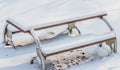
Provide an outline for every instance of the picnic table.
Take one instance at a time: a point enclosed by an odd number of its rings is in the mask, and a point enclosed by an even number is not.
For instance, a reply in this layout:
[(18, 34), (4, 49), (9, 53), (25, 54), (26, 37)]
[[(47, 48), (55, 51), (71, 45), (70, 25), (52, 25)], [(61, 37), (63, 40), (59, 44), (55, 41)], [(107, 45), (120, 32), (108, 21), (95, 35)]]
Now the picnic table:
[[(72, 50), (89, 46), (96, 44), (100, 44), (104, 42), (106, 42), (110, 47), (113, 52), (117, 52), (117, 46), (116, 35), (113, 28), (112, 27), (104, 16), (107, 16), (107, 13), (103, 12), (99, 12), (99, 9), (96, 8), (92, 5), (86, 6), (85, 7), (86, 3), (82, 3), (70, 2), (69, 4), (59, 5), (52, 6), (50, 5), (46, 7), (34, 9), (34, 10), (11, 17), (9, 17), (6, 21), (7, 25), (6, 26), (5, 33), (4, 37), (5, 35), (9, 36), (7, 37), (8, 39), (4, 42), (6, 43), (10, 41), (12, 46), (14, 46), (13, 42), (12, 41), (12, 34), (19, 33), (19, 32), (28, 33), (32, 36), (37, 45), (36, 47), (37, 57), (34, 57), (33, 60), (36, 59), (40, 64), (41, 70), (46, 70), (46, 58), (49, 56), (54, 55), (60, 53), (61, 53)], [(68, 30), (71, 31), (71, 29), (76, 27), (75, 23), (78, 22), (84, 21), (92, 19), (96, 19), (96, 18), (103, 21), (107, 25), (110, 30), (111, 31), (104, 34), (96, 35), (89, 35), (85, 36), (83, 34), (81, 38), (81, 35), (77, 36), (70, 38), (72, 37), (66, 38), (69, 40), (64, 40), (62, 39), (55, 42), (49, 43), (46, 45), (42, 45), (40, 40), (37, 34), (36, 33), (37, 30), (41, 30), (46, 29), (63, 25), (68, 25)], [(11, 29), (11, 25), (13, 27), (15, 27), (16, 31), (13, 32), (9, 29)], [(56, 44), (60, 46), (55, 46), (57, 45), (53, 43), (58, 43)], [(79, 28), (78, 31), (80, 34)], [(114, 46), (111, 45), (114, 44)], [(66, 42), (63, 42), (64, 41)]]

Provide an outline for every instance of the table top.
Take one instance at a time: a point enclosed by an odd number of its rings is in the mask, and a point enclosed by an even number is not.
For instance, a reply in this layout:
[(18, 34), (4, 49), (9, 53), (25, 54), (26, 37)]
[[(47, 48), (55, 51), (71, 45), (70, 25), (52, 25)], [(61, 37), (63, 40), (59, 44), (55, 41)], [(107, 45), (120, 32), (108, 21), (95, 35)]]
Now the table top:
[(84, 17), (84, 15), (88, 15), (87, 16), (92, 13), (94, 13), (100, 11), (99, 8), (95, 7), (97, 6), (92, 5), (92, 3), (87, 3), (83, 1), (75, 0), (70, 1), (66, 3), (67, 2), (64, 2), (68, 0), (62, 0), (57, 3), (49, 4), (43, 7), (40, 7), (36, 9), (34, 9), (28, 12), (24, 13), (21, 14), (16, 16), (10, 17), (6, 20), (8, 21), (14, 25), (20, 28), (21, 30), (26, 31), (32, 29), (44, 27), (57, 24), (67, 21), (77, 19), (81, 17), (81, 16)]

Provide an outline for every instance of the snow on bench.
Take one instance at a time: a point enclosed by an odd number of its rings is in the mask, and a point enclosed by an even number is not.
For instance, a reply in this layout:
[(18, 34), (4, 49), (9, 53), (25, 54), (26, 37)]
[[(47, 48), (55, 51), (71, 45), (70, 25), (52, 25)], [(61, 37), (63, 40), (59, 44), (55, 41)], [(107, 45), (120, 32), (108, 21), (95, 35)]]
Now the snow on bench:
[(46, 53), (48, 56), (51, 55), (64, 52), (67, 51), (68, 51), (81, 48), (92, 45), (97, 44), (101, 44), (99, 43), (104, 42), (112, 39), (116, 39), (116, 37), (114, 33), (115, 32), (107, 32), (109, 33), (102, 34), (98, 35), (100, 34), (91, 34), (81, 35), (73, 37), (69, 37), (69, 36), (64, 38), (60, 38), (52, 41), (51, 39), (48, 43), (42, 44), (42, 46), (41, 47), (45, 54)]

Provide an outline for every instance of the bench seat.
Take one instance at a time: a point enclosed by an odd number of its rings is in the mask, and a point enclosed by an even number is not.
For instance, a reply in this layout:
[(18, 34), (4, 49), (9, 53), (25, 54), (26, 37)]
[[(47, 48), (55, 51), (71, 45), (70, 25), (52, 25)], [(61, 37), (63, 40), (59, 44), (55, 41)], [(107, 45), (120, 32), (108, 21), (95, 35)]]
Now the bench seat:
[(41, 47), (44, 52), (49, 56), (49, 55), (56, 54), (60, 52), (63, 52), (67, 50), (75, 49), (76, 47), (76, 49), (81, 48), (88, 45), (88, 47), (91, 43), (91, 45), (94, 44), (92, 45), (97, 44), (103, 41), (103, 42), (107, 40), (112, 39), (116, 37), (114, 33), (115, 32), (109, 32), (107, 33), (99, 35), (101, 34), (97, 35), (98, 34), (91, 34), (81, 35), (73, 37), (66, 36), (61, 38), (58, 38), (58, 41), (57, 39), (53, 40), (55, 39), (48, 40), (50, 41), (44, 44), (44, 42)]

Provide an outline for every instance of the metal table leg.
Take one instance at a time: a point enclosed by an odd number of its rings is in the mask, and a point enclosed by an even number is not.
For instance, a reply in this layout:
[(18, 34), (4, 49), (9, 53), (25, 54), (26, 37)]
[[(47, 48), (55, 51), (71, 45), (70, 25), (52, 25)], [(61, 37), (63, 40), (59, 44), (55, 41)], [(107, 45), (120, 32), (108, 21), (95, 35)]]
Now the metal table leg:
[(7, 28), (8, 24), (7, 23), (4, 25), (3, 32), (3, 39), (2, 46), (5, 46), (7, 41)]
[(79, 32), (77, 33), (81, 34), (80, 30), (75, 26), (75, 21), (74, 23), (68, 24), (68, 29), (70, 34), (72, 34), (72, 29), (74, 29), (74, 28)]
[[(38, 56), (41, 63), (40, 65), (41, 69), (42, 70), (46, 70), (47, 69), (46, 66), (46, 58), (45, 53), (44, 55), (41, 49), (41, 43), (37, 35), (38, 34), (36, 34), (34, 29), (32, 29), (31, 28), (30, 33), (32, 36), (36, 44), (37, 44), (36, 48), (37, 58)], [(35, 58), (35, 57), (34, 56), (34, 58)]]
[(110, 40), (105, 43), (110, 46), (112, 52), (116, 53), (117, 51), (117, 39), (112, 39), (114, 40)]
[(5, 45), (9, 45), (9, 44), (14, 48), (15, 48), (14, 44), (12, 40), (12, 32), (11, 31), (7, 29), (8, 25), (9, 24), (6, 24), (4, 30), (4, 41)]
[[(113, 39), (115, 40), (112, 40), (105, 43), (108, 44), (113, 52), (116, 53), (117, 51), (117, 39)], [(107, 19), (103, 17), (99, 18), (104, 21), (107, 26), (108, 26), (110, 30), (114, 32), (116, 34), (113, 28), (107, 20)], [(113, 48), (112, 45), (112, 44), (114, 44)]]

